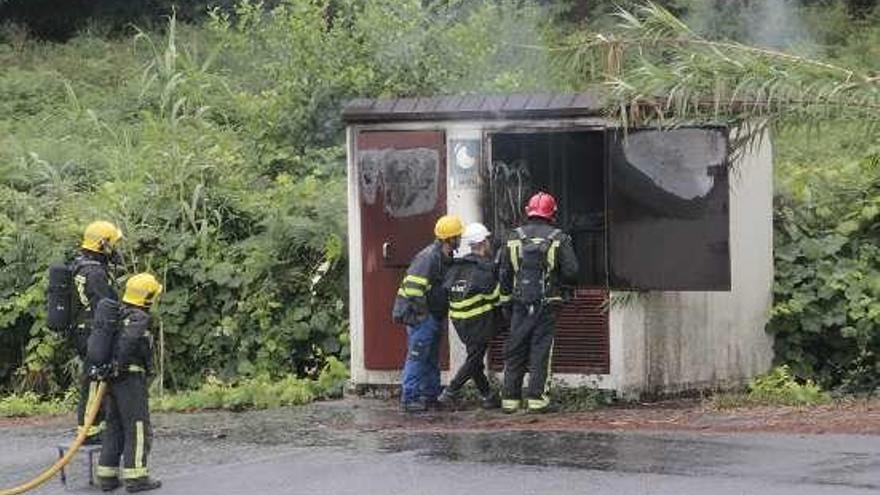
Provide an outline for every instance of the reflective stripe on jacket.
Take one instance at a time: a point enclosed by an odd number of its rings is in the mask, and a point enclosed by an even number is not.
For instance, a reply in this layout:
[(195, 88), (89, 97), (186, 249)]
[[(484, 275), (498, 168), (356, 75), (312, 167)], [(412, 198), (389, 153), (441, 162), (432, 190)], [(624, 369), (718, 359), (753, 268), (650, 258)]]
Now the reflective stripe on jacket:
[(501, 299), (496, 267), (492, 260), (486, 260), (472, 254), (456, 260), (452, 267), (447, 274), (444, 285), (449, 297), (449, 316), (458, 332), (474, 336), (489, 338), (495, 333), (496, 315)]
[(409, 266), (397, 292), (391, 318), (396, 322), (408, 325), (415, 325), (422, 321), (429, 313), (439, 320), (446, 318), (448, 309), (448, 303), (443, 285), (443, 281), (451, 261), (446, 259), (442, 251), (442, 245), (439, 241), (435, 241), (417, 254)]
[(94, 323), (94, 311), (97, 307), (98, 302), (102, 299), (118, 300), (114, 282), (109, 272), (109, 268), (106, 256), (88, 252), (84, 252), (73, 261), (71, 266), (74, 286), (74, 292), (71, 303), (71, 320), (73, 324), (72, 332), (73, 342), (79, 356), (84, 358), (87, 352), (88, 338)]

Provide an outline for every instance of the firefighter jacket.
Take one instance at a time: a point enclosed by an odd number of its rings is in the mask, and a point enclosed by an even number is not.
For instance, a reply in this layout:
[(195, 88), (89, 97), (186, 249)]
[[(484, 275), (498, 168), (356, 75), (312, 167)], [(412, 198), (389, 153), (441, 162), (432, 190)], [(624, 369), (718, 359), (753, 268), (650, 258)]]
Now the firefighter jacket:
[(495, 262), (470, 254), (455, 261), (446, 276), (444, 287), (448, 294), (449, 302), (449, 316), (459, 334), (481, 340), (487, 340), (494, 336), (496, 328), (496, 321), (500, 299), (500, 291)]
[(140, 308), (127, 304), (123, 304), (120, 309), (120, 327), (115, 346), (114, 359), (120, 372), (144, 372), (151, 376), (154, 367), (153, 360), (152, 338), (150, 331), (151, 317), (149, 313)]
[(443, 254), (441, 241), (435, 241), (417, 254), (412, 261), (400, 286), (397, 294), (392, 312), (392, 317), (395, 322), (413, 327), (424, 321), (429, 313), (440, 321), (446, 317), (448, 309), (447, 297), (443, 287), (444, 278), (452, 260)]
[(506, 245), (499, 253), (499, 274), (502, 303), (510, 301), (524, 303), (523, 290), (519, 286), (521, 277), (518, 276), (524, 263), (523, 254), (525, 243), (549, 241), (545, 256), (545, 277), (542, 283), (542, 303), (561, 303), (563, 299), (562, 285), (575, 283), (579, 268), (577, 260), (570, 237), (547, 221), (532, 218), (528, 220), (524, 225), (510, 233)]
[(86, 356), (88, 337), (94, 322), (94, 311), (97, 307), (98, 302), (103, 299), (119, 300), (114, 287), (114, 282), (110, 275), (107, 258), (103, 255), (85, 251), (72, 262), (72, 272), (75, 292), (71, 306), (72, 314), (74, 343), (78, 353), (82, 357)]

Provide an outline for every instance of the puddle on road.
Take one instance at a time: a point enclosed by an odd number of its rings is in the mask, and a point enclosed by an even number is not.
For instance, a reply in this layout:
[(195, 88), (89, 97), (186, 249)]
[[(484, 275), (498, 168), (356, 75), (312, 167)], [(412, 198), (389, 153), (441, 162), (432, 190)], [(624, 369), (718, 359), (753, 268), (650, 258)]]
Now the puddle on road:
[(681, 440), (665, 437), (603, 433), (540, 432), (515, 431), (511, 432), (480, 432), (413, 434), (393, 434), (385, 438), (382, 447), (385, 452), (414, 451), (424, 456), (449, 461), (476, 462), (616, 471), (680, 474), (702, 474), (729, 467), (745, 454), (744, 448), (732, 449), (730, 445), (692, 438)]
[(157, 420), (158, 445), (169, 439), (170, 457), (185, 457), (195, 449), (203, 449), (208, 454), (221, 451), (226, 452), (217, 462), (228, 462), (229, 452), (239, 452), (241, 460), (255, 453), (285, 452), (292, 448), (340, 448), (346, 452), (366, 455), (411, 453), (423, 459), (454, 462), (694, 476), (743, 477), (810, 484), (832, 484), (857, 488), (879, 488), (880, 482), (875, 475), (880, 456), (871, 450), (863, 456), (849, 456), (833, 451), (816, 452), (807, 444), (791, 444), (789, 440), (745, 442), (728, 438), (681, 433), (637, 433), (534, 430), (455, 430), (456, 425), (473, 426), (474, 418), (457, 414), (441, 414), (413, 417), (401, 415), (393, 405), (377, 402), (364, 407), (358, 401), (340, 401), (301, 407), (239, 413), (219, 412), (188, 415), (158, 415)]
[[(443, 461), (561, 468), (687, 476), (709, 476), (723, 478), (751, 478), (777, 482), (843, 486), (852, 488), (878, 490), (880, 486), (876, 468), (880, 463), (880, 456), (873, 454), (854, 457), (831, 452), (819, 453), (793, 449), (784, 443), (773, 449), (761, 444), (752, 445), (690, 435), (674, 435), (549, 431), (397, 433), (385, 435), (380, 447), (385, 453), (413, 452), (420, 456)], [(817, 470), (819, 463), (827, 468)]]
[(639, 472), (689, 474), (713, 472), (736, 463), (748, 455), (747, 448), (699, 438), (593, 432), (537, 431), (412, 431), (407, 427), (446, 426), (457, 420), (449, 415), (413, 418), (403, 417), (393, 408), (359, 408), (343, 403), (240, 413), (219, 412), (194, 415), (173, 415), (159, 420), (158, 433), (177, 438), (271, 446), (306, 447), (341, 447), (355, 450), (392, 453), (409, 452), (439, 460)]

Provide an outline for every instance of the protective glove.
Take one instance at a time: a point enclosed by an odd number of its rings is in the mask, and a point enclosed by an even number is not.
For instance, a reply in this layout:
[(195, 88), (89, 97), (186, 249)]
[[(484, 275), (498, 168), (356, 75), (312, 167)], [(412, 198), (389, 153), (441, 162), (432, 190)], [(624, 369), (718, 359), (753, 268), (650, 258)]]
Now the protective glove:
[(105, 381), (112, 376), (113, 372), (113, 367), (110, 363), (98, 366), (91, 366), (88, 371), (88, 375), (90, 379), (100, 381)]

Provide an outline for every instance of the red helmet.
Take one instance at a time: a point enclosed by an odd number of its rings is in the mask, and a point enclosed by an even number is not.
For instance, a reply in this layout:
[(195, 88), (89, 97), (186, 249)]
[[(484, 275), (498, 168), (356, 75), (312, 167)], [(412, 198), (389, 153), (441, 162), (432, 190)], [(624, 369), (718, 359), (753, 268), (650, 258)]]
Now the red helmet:
[(550, 194), (543, 192), (539, 192), (531, 197), (526, 208), (526, 215), (529, 217), (538, 217), (553, 221), (557, 211), (557, 204), (555, 198)]

